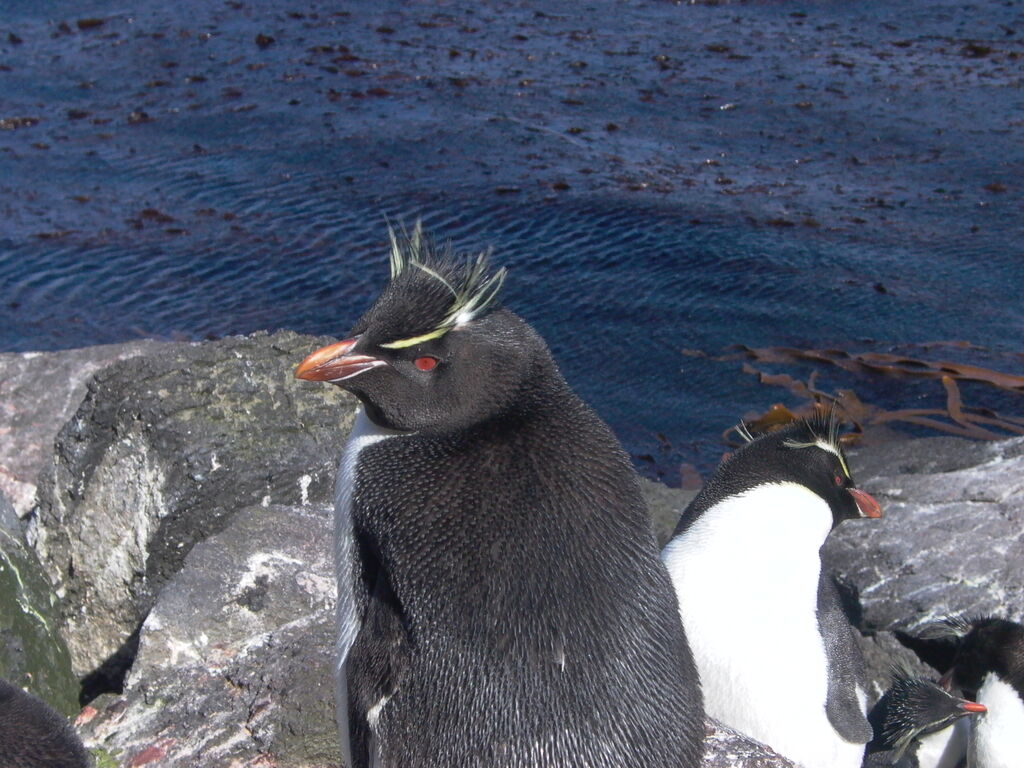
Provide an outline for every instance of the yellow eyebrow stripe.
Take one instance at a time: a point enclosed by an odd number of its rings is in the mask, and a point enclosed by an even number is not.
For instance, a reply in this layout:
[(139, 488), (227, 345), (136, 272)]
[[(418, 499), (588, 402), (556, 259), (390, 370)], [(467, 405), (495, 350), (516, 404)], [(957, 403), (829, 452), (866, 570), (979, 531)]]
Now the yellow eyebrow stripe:
[(388, 349), (400, 349), (410, 347), (420, 343), (441, 337), (452, 329), (449, 327), (444, 327), (422, 335), (381, 344), (378, 346)]
[(841, 452), (829, 443), (822, 441), (816, 441), (816, 445), (822, 449), (836, 456), (840, 463), (844, 473), (848, 479), (852, 479), (851, 475), (845, 460)]

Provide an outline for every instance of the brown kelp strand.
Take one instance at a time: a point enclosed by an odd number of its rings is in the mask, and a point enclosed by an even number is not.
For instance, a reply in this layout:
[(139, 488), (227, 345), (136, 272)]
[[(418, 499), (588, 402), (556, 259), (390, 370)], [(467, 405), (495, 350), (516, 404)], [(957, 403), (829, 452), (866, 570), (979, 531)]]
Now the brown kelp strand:
[[(981, 440), (994, 440), (1024, 434), (1024, 416), (997, 412), (989, 407), (966, 405), (961, 388), (962, 383), (981, 384), (1012, 395), (1024, 394), (1024, 376), (962, 362), (928, 360), (905, 354), (874, 352), (851, 352), (839, 349), (802, 349), (790, 347), (752, 347), (736, 344), (714, 359), (721, 361), (742, 360), (741, 372), (756, 377), (760, 384), (784, 389), (803, 402), (791, 407), (776, 403), (764, 412), (746, 419), (748, 426), (755, 431), (772, 430), (823, 407), (832, 407), (855, 430), (844, 437), (845, 441), (881, 440), (896, 436), (892, 427), (911, 426), (940, 433)], [(945, 397), (942, 406), (915, 408), (887, 408), (865, 399), (852, 388), (827, 388), (818, 384), (824, 372), (833, 374), (837, 371), (853, 374), (862, 379), (911, 379), (935, 382), (936, 398), (942, 393)], [(812, 369), (805, 379), (789, 373), (766, 370), (766, 366), (792, 366), (801, 370)], [(964, 342), (921, 344), (918, 349), (926, 351), (942, 346), (963, 347)], [(732, 428), (722, 435), (726, 442), (735, 445), (739, 437)]]

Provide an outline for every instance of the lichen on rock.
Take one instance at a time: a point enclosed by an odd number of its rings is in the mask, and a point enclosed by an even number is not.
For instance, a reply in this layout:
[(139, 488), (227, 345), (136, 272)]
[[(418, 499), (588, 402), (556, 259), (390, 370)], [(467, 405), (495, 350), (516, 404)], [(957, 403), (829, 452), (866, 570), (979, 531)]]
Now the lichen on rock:
[(57, 599), (34, 552), (25, 541), (13, 508), (0, 492), (0, 676), (16, 686), (26, 689), (63, 714), (70, 715), (77, 711), (78, 683), (72, 673), (70, 656), (58, 628)]

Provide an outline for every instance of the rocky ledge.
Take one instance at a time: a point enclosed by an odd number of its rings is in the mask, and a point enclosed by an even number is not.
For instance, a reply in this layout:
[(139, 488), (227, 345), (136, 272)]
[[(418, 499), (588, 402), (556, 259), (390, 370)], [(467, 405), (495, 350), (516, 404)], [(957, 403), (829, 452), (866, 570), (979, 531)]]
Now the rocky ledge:
[[(0, 475), (19, 503), (0, 508), (0, 576), (6, 601), (0, 614), (0, 670), (66, 712), (76, 710), (75, 693), (87, 702), (76, 721), (99, 766), (337, 766), (331, 676), (333, 601), (329, 499), (336, 461), (355, 404), (340, 391), (293, 380), (293, 364), (322, 340), (280, 332), (197, 344), (142, 343), (31, 355), (0, 355), (0, 375), (6, 397)], [(866, 450), (854, 458), (855, 474), (883, 502), (887, 518), (842, 525), (827, 548), (880, 689), (895, 656), (926, 669), (911, 647), (914, 631), (929, 619), (950, 612), (993, 612), (1022, 617), (1024, 499), (1024, 440), (984, 445), (949, 439), (923, 440)], [(768, 768), (790, 765), (764, 747), (709, 721), (705, 765)], [(663, 539), (691, 494), (648, 483), (644, 489)]]

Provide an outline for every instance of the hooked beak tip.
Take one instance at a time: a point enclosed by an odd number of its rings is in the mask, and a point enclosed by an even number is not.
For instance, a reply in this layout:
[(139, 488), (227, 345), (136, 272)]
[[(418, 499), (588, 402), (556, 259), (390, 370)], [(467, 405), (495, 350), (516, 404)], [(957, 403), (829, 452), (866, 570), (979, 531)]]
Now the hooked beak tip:
[(384, 361), (364, 355), (350, 355), (358, 340), (354, 338), (344, 340), (315, 350), (300, 363), (294, 372), (296, 378), (311, 381), (335, 381), (346, 378), (374, 367), (385, 365)]
[(847, 488), (853, 498), (859, 510), (861, 517), (875, 519), (883, 517), (880, 505), (871, 495), (864, 491), (856, 488)]

